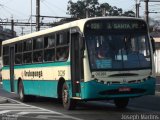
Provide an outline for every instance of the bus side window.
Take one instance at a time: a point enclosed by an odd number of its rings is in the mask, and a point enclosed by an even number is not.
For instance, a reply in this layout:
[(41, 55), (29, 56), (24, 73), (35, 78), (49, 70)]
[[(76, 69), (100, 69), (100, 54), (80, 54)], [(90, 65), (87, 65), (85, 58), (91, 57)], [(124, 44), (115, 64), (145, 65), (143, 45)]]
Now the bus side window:
[(53, 48), (55, 45), (55, 40), (56, 42), (55, 38), (55, 34), (47, 36), (44, 37), (44, 48)]
[(23, 63), (25, 64), (32, 63), (32, 53), (30, 52), (26, 52), (28, 53), (24, 53), (23, 56)]
[(57, 39), (56, 46), (68, 45), (69, 43), (69, 32), (67, 31), (63, 32), (62, 32), (58, 34), (57, 35)]
[(43, 51), (34, 51), (33, 56), (33, 62), (43, 62)]
[(55, 38), (55, 34), (51, 34), (53, 35), (45, 36), (44, 39), (44, 49), (45, 47), (44, 54), (44, 61), (48, 61), (46, 62), (51, 61), (55, 61), (55, 45), (56, 39)]
[(22, 64), (22, 43), (21, 42), (16, 44), (15, 45), (15, 64)]
[(23, 52), (30, 51), (32, 50), (32, 40), (27, 40), (23, 42)]
[(32, 40), (27, 40), (23, 42), (23, 63), (26, 64), (32, 63)]
[(46, 62), (51, 61), (55, 61), (55, 49), (53, 48), (51, 49), (46, 49), (44, 52), (44, 61), (48, 61)]
[(57, 48), (56, 60), (59, 61), (66, 61), (68, 59), (69, 53), (69, 47), (68, 46), (66, 47)]
[(43, 42), (44, 38), (42, 37), (38, 38), (35, 38), (33, 41), (33, 51), (34, 49), (33, 54), (33, 62), (37, 63), (42, 62), (43, 62), (43, 48), (44, 50), (43, 46)]
[(4, 66), (9, 65), (9, 46), (3, 46), (3, 64), (6, 65)]
[(56, 48), (57, 46), (56, 51), (56, 60), (59, 61), (66, 61), (68, 59), (69, 53), (69, 32), (67, 31), (63, 32), (62, 32), (58, 34), (57, 35), (57, 40), (56, 45), (57, 43)]

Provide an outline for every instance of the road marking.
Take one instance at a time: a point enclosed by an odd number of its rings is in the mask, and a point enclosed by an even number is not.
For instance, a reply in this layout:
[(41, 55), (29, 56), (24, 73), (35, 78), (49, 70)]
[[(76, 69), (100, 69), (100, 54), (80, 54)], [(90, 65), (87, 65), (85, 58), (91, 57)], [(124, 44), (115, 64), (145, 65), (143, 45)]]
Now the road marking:
[[(5, 99), (6, 99), (12, 103), (7, 104), (5, 103), (6, 104), (1, 104), (0, 107), (0, 114), (8, 113), (8, 114), (13, 112), (13, 114), (20, 116), (26, 115), (29, 114), (36, 114), (37, 116), (33, 118), (40, 118), (41, 116), (41, 119), (43, 115), (44, 118), (48, 118), (50, 117), (58, 119), (59, 117), (59, 119), (62, 118), (68, 118), (72, 120), (84, 120), (82, 119), (68, 115), (66, 115), (62, 113), (58, 112), (43, 108), (31, 105), (26, 104), (10, 98), (2, 97)], [(40, 116), (39, 115), (39, 114), (45, 114)], [(2, 110), (4, 111), (1, 111)], [(16, 112), (18, 113), (15, 113)]]
[(0, 114), (2, 114), (10, 112), (10, 110), (3, 110), (5, 111), (0, 111)]
[[(0, 106), (18, 106), (16, 105), (20, 106), (24, 106), (26, 105), (19, 104), (12, 103), (14, 104), (7, 103), (9, 104), (5, 103), (2, 103), (4, 104), (0, 104)], [(28, 107), (29, 107), (30, 106), (28, 106)], [(26, 106), (26, 107), (27, 107), (27, 106)]]
[[(31, 113), (38, 114), (45, 114), (43, 113), (47, 114), (51, 114), (50, 113), (45, 111), (44, 112), (42, 111), (38, 111), (40, 112), (36, 111), (34, 113), (34, 111)], [(30, 114), (30, 112), (24, 111), (26, 112), (20, 112), (16, 114), (18, 115), (23, 115)]]
[(58, 116), (46, 115), (39, 115), (36, 117), (34, 117), (40, 119), (44, 119), (55, 118), (53, 119), (58, 118), (64, 119), (65, 118), (69, 118), (71, 117), (63, 116)]

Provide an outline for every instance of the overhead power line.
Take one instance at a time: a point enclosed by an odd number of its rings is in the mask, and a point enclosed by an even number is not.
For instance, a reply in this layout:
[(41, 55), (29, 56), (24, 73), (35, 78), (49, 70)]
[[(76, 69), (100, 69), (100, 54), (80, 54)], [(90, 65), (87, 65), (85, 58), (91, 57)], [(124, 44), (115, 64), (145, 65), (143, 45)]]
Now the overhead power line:
[[(32, 23), (32, 26), (36, 26), (36, 23), (22, 22), (14, 22), (14, 26), (30, 26)], [(1, 22), (0, 20), (0, 25), (3, 26), (1, 25), (5, 25), (8, 26), (6, 25), (11, 26), (12, 22)], [(42, 27), (43, 26), (50, 26), (54, 24), (52, 23), (40, 23)]]
[[(47, 18), (69, 18), (71, 17), (67, 17), (55, 16), (45, 16), (41, 15), (38, 17)], [(32, 15), (35, 17), (36, 17), (36, 15)]]

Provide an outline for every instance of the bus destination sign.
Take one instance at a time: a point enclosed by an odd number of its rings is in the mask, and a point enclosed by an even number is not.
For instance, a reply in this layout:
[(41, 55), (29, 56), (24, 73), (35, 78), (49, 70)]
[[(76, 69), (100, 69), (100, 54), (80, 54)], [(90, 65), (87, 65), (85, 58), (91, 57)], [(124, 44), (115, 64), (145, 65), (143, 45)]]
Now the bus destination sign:
[(107, 29), (138, 29), (139, 27), (140, 26), (136, 23), (131, 24), (127, 23), (114, 23), (112, 24), (108, 23), (107, 25)]
[(101, 21), (92, 21), (87, 24), (86, 27), (87, 30), (144, 30), (146, 29), (146, 25), (145, 22), (141, 21), (126, 21), (128, 20), (122, 21), (106, 21), (108, 20), (104, 21), (105, 20)]

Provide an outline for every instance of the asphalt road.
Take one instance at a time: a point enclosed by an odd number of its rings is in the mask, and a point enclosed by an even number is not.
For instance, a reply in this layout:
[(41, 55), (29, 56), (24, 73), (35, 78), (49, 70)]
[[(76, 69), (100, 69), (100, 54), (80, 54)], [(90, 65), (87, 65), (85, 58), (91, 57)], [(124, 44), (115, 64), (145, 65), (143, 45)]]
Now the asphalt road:
[(26, 103), (24, 104), (18, 101), (18, 96), (14, 94), (9, 93), (5, 91), (0, 87), (0, 96), (6, 97), (12, 101), (4, 104), (0, 104), (0, 111), (1, 117), (5, 118), (8, 114), (12, 117), (15, 118), (14, 120), (44, 120), (160, 120), (160, 95), (151, 96), (147, 96), (134, 99), (131, 99), (129, 104), (127, 108), (125, 109), (117, 109), (111, 101), (100, 101), (80, 102), (76, 110), (70, 111), (64, 110), (61, 104), (55, 99), (48, 98), (38, 97), (31, 102)]

